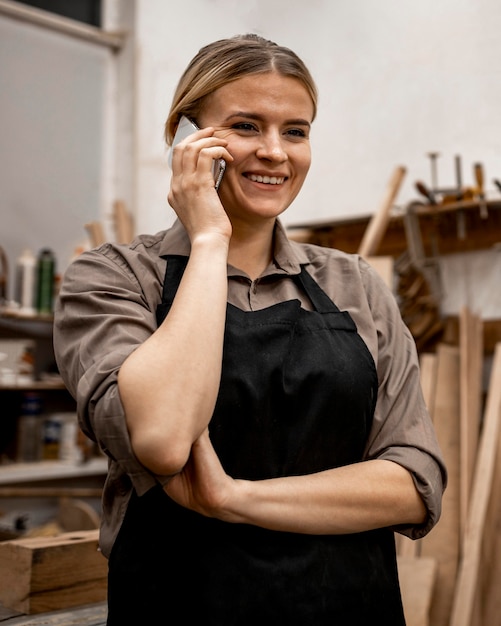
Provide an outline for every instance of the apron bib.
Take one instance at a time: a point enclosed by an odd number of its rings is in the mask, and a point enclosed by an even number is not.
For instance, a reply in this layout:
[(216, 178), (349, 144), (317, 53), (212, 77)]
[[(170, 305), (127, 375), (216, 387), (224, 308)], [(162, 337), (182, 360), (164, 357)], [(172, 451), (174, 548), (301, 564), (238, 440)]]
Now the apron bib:
[[(109, 594), (109, 626), (119, 625), (126, 618), (140, 623), (175, 624), (175, 609), (186, 611), (194, 622), (217, 626), (264, 624), (308, 626), (355, 626), (371, 623), (399, 626), (405, 625), (398, 582), (393, 531), (386, 529), (347, 535), (307, 535), (272, 531), (245, 524), (231, 524), (203, 517), (174, 503), (159, 485), (140, 498), (134, 494), (110, 557)], [(314, 311), (302, 309), (299, 300), (283, 302), (258, 311), (243, 311), (228, 303), (226, 321), (221, 382), (215, 410), (209, 426), (210, 438), (225, 470), (231, 477), (252, 480), (308, 474), (360, 461), (372, 422), (378, 388), (375, 364), (349, 313), (340, 311), (304, 268), (295, 279), (314, 305)], [(169, 311), (188, 258), (169, 256), (161, 304), (156, 312), (159, 325)]]

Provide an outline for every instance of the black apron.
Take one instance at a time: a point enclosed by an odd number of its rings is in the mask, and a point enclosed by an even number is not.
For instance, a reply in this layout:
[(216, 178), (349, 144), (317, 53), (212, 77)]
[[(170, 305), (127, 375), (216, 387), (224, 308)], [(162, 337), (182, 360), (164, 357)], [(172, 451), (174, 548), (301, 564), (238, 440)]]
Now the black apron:
[[(167, 625), (188, 622), (217, 626), (244, 625), (353, 626), (380, 623), (390, 626), (405, 625), (398, 581), (393, 531), (386, 529), (346, 535), (309, 535), (272, 531), (245, 524), (232, 524), (204, 517), (174, 503), (159, 486), (138, 498), (134, 493), (110, 557), (109, 590), (109, 626), (129, 624)], [(233, 477), (254, 480), (308, 474), (360, 461), (372, 422), (378, 387), (375, 363), (348, 312), (341, 312), (304, 268), (294, 279), (312, 301), (314, 311), (302, 309), (299, 300), (286, 301), (255, 312), (245, 312), (228, 303), (220, 390), (209, 430), (211, 440), (226, 472)], [(156, 312), (159, 325), (170, 309), (188, 258), (168, 256), (162, 303)]]

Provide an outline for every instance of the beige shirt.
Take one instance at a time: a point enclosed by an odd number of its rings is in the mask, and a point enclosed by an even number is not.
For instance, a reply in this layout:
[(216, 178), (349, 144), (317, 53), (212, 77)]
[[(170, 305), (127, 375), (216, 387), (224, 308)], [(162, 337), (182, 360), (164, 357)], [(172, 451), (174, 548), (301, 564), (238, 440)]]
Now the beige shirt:
[[(155, 308), (160, 303), (166, 263), (163, 254), (189, 255), (190, 246), (186, 231), (177, 221), (172, 228), (155, 235), (138, 237), (129, 245), (105, 244), (78, 257), (65, 273), (56, 310), (54, 339), (57, 362), (64, 381), (76, 400), (80, 424), (85, 433), (97, 442), (109, 459), (109, 470), (103, 495), (103, 511), (100, 543), (103, 553), (108, 557), (123, 520), (132, 489), (141, 495), (163, 479), (144, 468), (135, 457), (132, 451), (117, 386), (117, 375), (121, 365), (128, 355), (156, 330)], [(289, 241), (278, 221), (274, 246), (274, 260), (258, 279), (253, 281), (240, 270), (228, 265), (229, 302), (246, 311), (258, 310), (288, 299), (300, 299), (304, 307), (311, 310), (311, 302), (291, 278), (303, 265), (340, 310), (349, 311), (374, 360), (378, 375), (379, 389), (373, 425), (365, 448), (364, 459), (386, 459), (399, 463), (410, 471), (428, 510), (427, 522), (421, 526), (394, 529), (415, 538), (422, 536), (432, 528), (440, 516), (442, 495), (446, 480), (446, 472), (431, 422), (421, 392), (418, 361), (414, 340), (402, 321), (396, 299), (378, 275), (362, 258), (332, 249)]]

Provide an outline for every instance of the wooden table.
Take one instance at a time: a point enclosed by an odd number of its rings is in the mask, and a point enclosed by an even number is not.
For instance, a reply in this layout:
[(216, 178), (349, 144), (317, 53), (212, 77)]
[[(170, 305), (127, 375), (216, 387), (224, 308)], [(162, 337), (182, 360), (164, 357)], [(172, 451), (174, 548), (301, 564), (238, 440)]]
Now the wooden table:
[(106, 603), (98, 603), (72, 609), (32, 615), (22, 615), (5, 608), (0, 605), (0, 623), (4, 626), (105, 626), (106, 622), (107, 610)]

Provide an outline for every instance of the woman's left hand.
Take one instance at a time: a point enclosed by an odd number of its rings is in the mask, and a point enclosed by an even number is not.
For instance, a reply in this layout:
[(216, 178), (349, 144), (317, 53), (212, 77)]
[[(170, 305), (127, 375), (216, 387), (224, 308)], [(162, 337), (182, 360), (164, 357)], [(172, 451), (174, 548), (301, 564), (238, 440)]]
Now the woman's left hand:
[(173, 476), (164, 487), (166, 494), (180, 505), (206, 516), (221, 518), (225, 503), (234, 484), (233, 479), (225, 472), (210, 440), (207, 428), (194, 443), (191, 450), (190, 458), (181, 472)]

